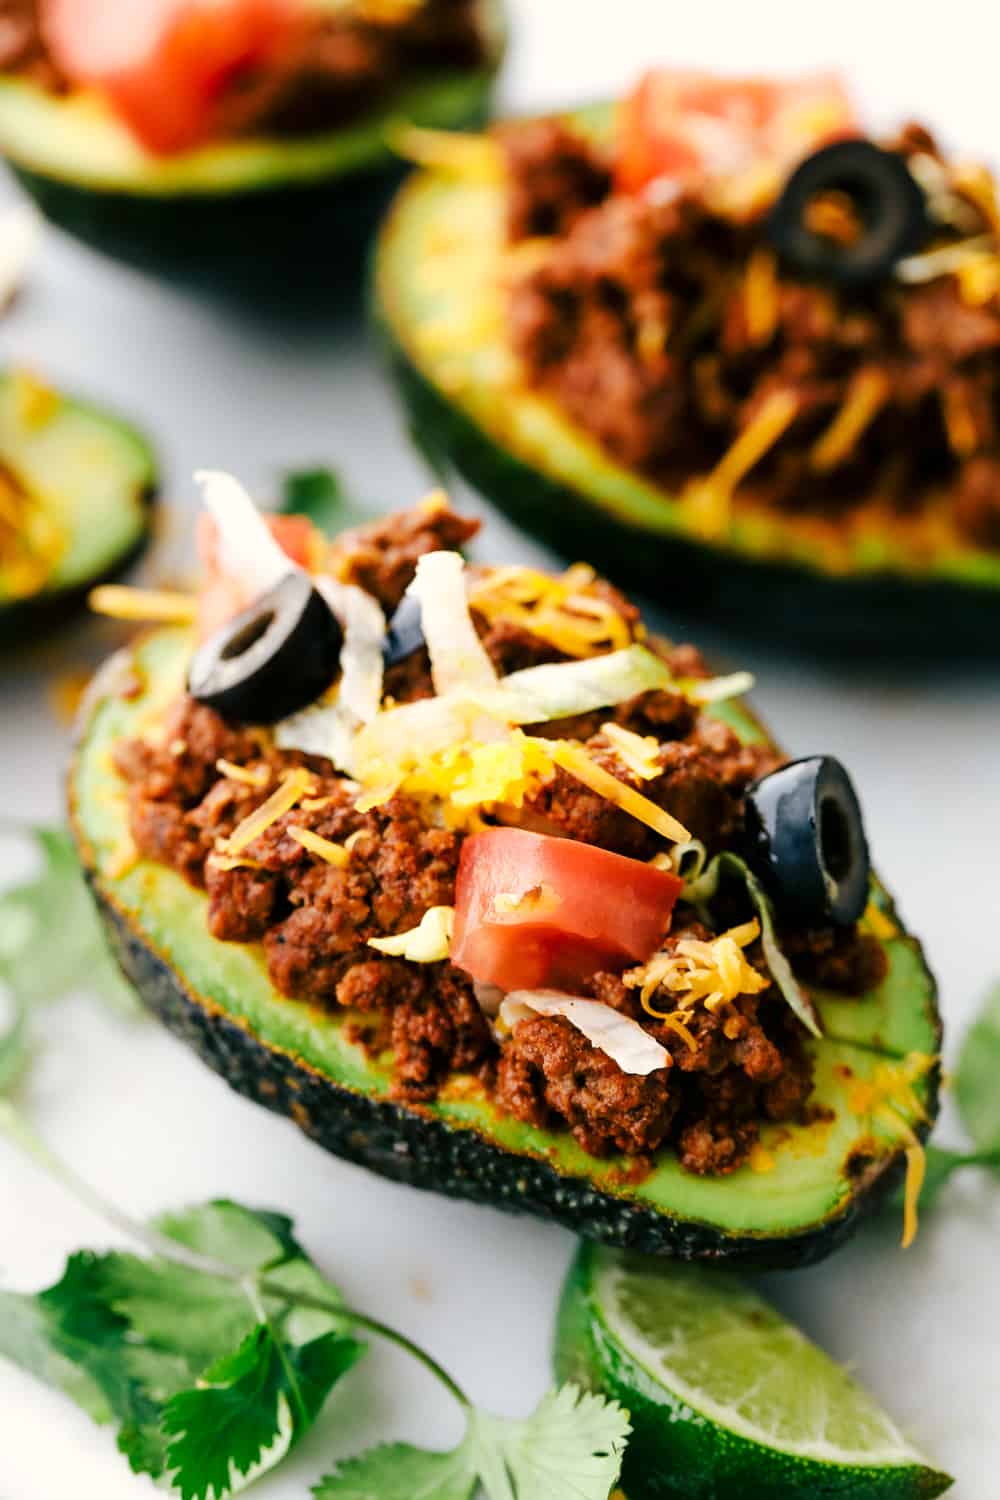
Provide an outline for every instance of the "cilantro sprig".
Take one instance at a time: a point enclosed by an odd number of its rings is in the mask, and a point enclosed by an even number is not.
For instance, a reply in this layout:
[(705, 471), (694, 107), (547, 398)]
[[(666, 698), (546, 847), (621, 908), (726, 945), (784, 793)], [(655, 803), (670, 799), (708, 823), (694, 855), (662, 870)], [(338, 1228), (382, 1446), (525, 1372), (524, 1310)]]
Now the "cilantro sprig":
[(0, 1100), (0, 1130), (85, 1203), (134, 1241), (143, 1253), (77, 1251), (56, 1284), (37, 1294), (0, 1293), (0, 1353), (72, 1399), (97, 1422), (116, 1424), (119, 1447), (134, 1470), (167, 1482), (183, 1500), (221, 1500), (279, 1464), (315, 1421), (334, 1387), (363, 1355), (362, 1330), (389, 1340), (422, 1363), (463, 1407), (466, 1436), (451, 1452), (433, 1452), (404, 1444), (384, 1444), (338, 1465), (312, 1491), (319, 1500), (468, 1500), (480, 1485), (488, 1500), (605, 1500), (617, 1480), (630, 1427), (627, 1413), (616, 1403), (567, 1385), (547, 1395), (528, 1419), (512, 1422), (479, 1409), (435, 1358), (400, 1332), (347, 1305), (301, 1247), (286, 1216), (219, 1200), (139, 1224), (107, 1201), (47, 1148), (9, 1101)]
[(84, 975), (87, 989), (121, 1010), (136, 1009), (136, 999), (110, 956), (69, 835), (59, 828), (0, 825), (0, 841), (31, 845), (37, 869), (29, 878), (0, 890), (0, 987), (6, 999), (6, 1019), (0, 1019), (0, 1095), (11, 1089), (21, 1078), (31, 1054), (35, 1009), (79, 987)]

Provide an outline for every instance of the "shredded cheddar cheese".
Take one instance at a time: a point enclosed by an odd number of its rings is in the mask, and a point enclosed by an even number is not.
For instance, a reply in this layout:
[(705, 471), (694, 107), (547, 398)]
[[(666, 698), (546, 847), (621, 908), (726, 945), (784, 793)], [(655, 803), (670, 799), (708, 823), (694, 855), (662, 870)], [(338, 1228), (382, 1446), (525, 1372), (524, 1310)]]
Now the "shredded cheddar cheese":
[(296, 826), (289, 826), (286, 831), (289, 837), (304, 848), (332, 866), (339, 868), (345, 867), (350, 862), (350, 853), (345, 847), (325, 838), (311, 830)]
[(197, 603), (195, 596), (174, 591), (142, 589), (119, 585), (101, 585), (92, 590), (88, 597), (89, 606), (94, 612), (123, 620), (165, 623), (191, 623), (196, 619)]
[(914, 1126), (927, 1122), (927, 1114), (914, 1086), (931, 1071), (937, 1060), (933, 1055), (915, 1052), (899, 1063), (879, 1063), (869, 1079), (856, 1079), (848, 1093), (848, 1106), (854, 1114), (871, 1119), (890, 1135), (904, 1142), (906, 1168), (902, 1248), (908, 1248), (916, 1237), (918, 1226), (917, 1206), (926, 1171), (926, 1154)]
[(57, 412), (61, 401), (58, 393), (28, 370), (18, 369), (12, 377), (16, 421), (27, 431), (35, 431), (45, 426)]
[(246, 857), (225, 855), (214, 851), (207, 860), (207, 865), (216, 870), (223, 872), (228, 872), (238, 869), (262, 870), (264, 866), (259, 862)]
[(772, 250), (758, 247), (749, 258), (744, 284), (744, 311), (749, 339), (754, 346), (766, 345), (775, 334), (779, 313), (779, 295), (776, 258)]
[(514, 566), (493, 568), (473, 584), (469, 592), (469, 604), (490, 623), (502, 620), (519, 626), (571, 656), (586, 657), (605, 650), (623, 649), (632, 643), (628, 623), (611, 601), (587, 592), (595, 577), (593, 571), (584, 565), (575, 565), (557, 578), (531, 568)]
[(814, 445), (810, 457), (813, 468), (822, 473), (830, 471), (846, 459), (865, 430), (890, 396), (891, 382), (883, 369), (860, 370), (850, 383), (846, 398), (830, 424)]
[(767, 397), (754, 417), (737, 437), (710, 475), (692, 481), (685, 487), (681, 498), (694, 529), (701, 535), (710, 539), (722, 535), (728, 526), (733, 492), (739, 483), (777, 442), (791, 424), (799, 410), (799, 399), (792, 390), (778, 390)]
[(238, 855), (257, 838), (293, 807), (314, 786), (310, 774), (302, 768), (296, 768), (289, 772), (282, 782), (263, 804), (245, 818), (227, 839), (220, 840), (216, 847), (219, 854)]
[(219, 758), (216, 762), (216, 770), (227, 779), (235, 781), (253, 788), (261, 790), (267, 786), (271, 779), (271, 772), (265, 765), (251, 768), (238, 765), (223, 758)]
[(611, 745), (618, 759), (635, 775), (644, 780), (651, 780), (661, 774), (660, 744), (654, 737), (638, 735), (612, 722), (601, 724), (601, 732)]
[(656, 989), (663, 988), (678, 996), (681, 1010), (692, 1011), (699, 1002), (709, 1011), (714, 1011), (742, 995), (760, 993), (772, 982), (750, 964), (743, 950), (760, 936), (760, 924), (755, 918), (710, 940), (683, 938), (671, 950), (658, 953), (643, 966), (627, 972), (623, 980), (628, 987), (640, 989), (640, 999), (645, 1008)]
[(862, 924), (873, 936), (883, 942), (891, 940), (899, 936), (899, 931), (896, 925), (888, 915), (881, 910), (874, 900), (869, 900), (862, 917)]
[(549, 742), (553, 762), (594, 791), (609, 800), (671, 842), (683, 842), (691, 838), (688, 830), (667, 812), (637, 791), (617, 779), (592, 759), (581, 744), (567, 741)]

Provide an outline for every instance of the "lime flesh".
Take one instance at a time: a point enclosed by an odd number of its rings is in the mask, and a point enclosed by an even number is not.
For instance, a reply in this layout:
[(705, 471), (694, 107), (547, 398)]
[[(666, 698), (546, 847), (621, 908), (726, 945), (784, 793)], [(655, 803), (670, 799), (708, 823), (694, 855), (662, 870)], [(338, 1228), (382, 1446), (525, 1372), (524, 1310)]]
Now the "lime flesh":
[(649, 1500), (682, 1495), (691, 1500), (741, 1500), (808, 1496), (881, 1497), (935, 1496), (949, 1487), (951, 1479), (934, 1470), (862, 1387), (741, 1281), (727, 1273), (585, 1246), (573, 1266), (563, 1294), (555, 1359), (559, 1376), (611, 1394), (630, 1410), (634, 1428), (622, 1485), (630, 1500)]

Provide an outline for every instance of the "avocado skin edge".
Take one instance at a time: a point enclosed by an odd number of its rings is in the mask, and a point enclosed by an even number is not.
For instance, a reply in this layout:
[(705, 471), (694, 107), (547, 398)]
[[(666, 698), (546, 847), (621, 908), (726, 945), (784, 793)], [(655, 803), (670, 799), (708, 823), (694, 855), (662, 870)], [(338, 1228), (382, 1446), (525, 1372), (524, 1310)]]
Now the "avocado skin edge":
[(451, 1127), (416, 1108), (355, 1093), (336, 1084), (289, 1053), (273, 1048), (212, 1004), (192, 993), (166, 960), (137, 934), (93, 870), (87, 842), (72, 810), (71, 823), (84, 870), (115, 958), (147, 1007), (238, 1093), (295, 1122), (304, 1133), (330, 1152), (407, 1185), (559, 1222), (582, 1237), (645, 1253), (767, 1269), (796, 1268), (818, 1262), (852, 1236), (862, 1217), (885, 1199), (902, 1179), (905, 1165), (902, 1150), (877, 1171), (861, 1174), (852, 1196), (835, 1217), (784, 1238), (728, 1234), (710, 1224), (675, 1220), (650, 1208), (598, 1191), (584, 1179), (563, 1177), (544, 1161), (510, 1154), (471, 1129)]
[[(444, 479), (453, 470), (519, 525), (565, 556), (600, 558), (602, 571), (614, 580), (660, 598), (669, 579), (669, 608), (676, 613), (697, 615), (768, 642), (836, 657), (912, 659), (923, 664), (936, 657), (943, 668), (961, 657), (996, 661), (1000, 636), (1000, 589), (885, 572), (858, 575), (831, 575), (793, 563), (759, 559), (678, 536), (653, 535), (605, 513), (592, 498), (541, 473), (500, 446), (418, 369), (397, 337), (374, 291), (370, 291), (370, 315), (407, 416), (410, 436), (436, 475)], [(373, 258), (369, 288), (376, 284)]]

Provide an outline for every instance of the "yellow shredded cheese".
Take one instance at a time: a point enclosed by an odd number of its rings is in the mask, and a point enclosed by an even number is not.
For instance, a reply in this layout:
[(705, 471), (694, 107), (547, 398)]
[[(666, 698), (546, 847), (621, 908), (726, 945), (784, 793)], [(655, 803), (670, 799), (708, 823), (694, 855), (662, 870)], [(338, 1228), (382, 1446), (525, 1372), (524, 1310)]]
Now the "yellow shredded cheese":
[(14, 399), (15, 420), (26, 430), (33, 431), (45, 426), (57, 412), (61, 401), (58, 393), (28, 370), (20, 369), (14, 372), (11, 379)]
[(289, 837), (325, 862), (335, 867), (342, 868), (349, 864), (350, 854), (346, 848), (308, 829), (290, 825), (286, 830)]
[(238, 855), (282, 816), (293, 808), (303, 795), (312, 789), (313, 783), (310, 774), (302, 768), (296, 768), (289, 772), (282, 782), (263, 804), (245, 818), (227, 839), (220, 840), (216, 847), (218, 852), (231, 855)]
[(881, 941), (888, 941), (899, 936), (899, 929), (889, 916), (881, 910), (874, 900), (869, 900), (862, 917), (862, 924), (872, 935)]
[(416, 927), (400, 934), (384, 938), (369, 939), (368, 945), (389, 956), (401, 957), (413, 962), (437, 962), (448, 958), (454, 923), (454, 908), (450, 906), (437, 906), (429, 909)]
[(623, 649), (632, 643), (628, 623), (611, 601), (586, 591), (594, 582), (594, 572), (584, 565), (576, 565), (557, 578), (532, 568), (511, 566), (491, 569), (474, 583), (469, 592), (469, 604), (491, 623), (502, 620), (519, 626), (571, 656), (588, 657), (599, 651)]
[(446, 491), (442, 487), (437, 487), (428, 493), (418, 504), (417, 509), (426, 516), (432, 518), (447, 510), (449, 505), (449, 498)]
[(926, 1154), (914, 1126), (927, 1121), (927, 1114), (914, 1086), (935, 1066), (937, 1058), (915, 1051), (900, 1063), (879, 1063), (869, 1079), (856, 1079), (848, 1095), (849, 1108), (858, 1116), (872, 1118), (891, 1136), (902, 1140), (905, 1148), (906, 1169), (902, 1248), (908, 1248), (914, 1241), (918, 1228), (918, 1202), (926, 1171)]
[(225, 855), (215, 851), (207, 859), (207, 865), (218, 871), (225, 872), (243, 868), (254, 870), (260, 870), (265, 867), (259, 862), (246, 857)]
[(578, 743), (566, 741), (549, 742), (552, 761), (594, 791), (650, 827), (664, 838), (673, 842), (688, 841), (690, 832), (675, 818), (637, 791), (621, 782), (591, 759), (584, 747)]
[(890, 393), (890, 379), (883, 369), (860, 370), (850, 383), (846, 398), (830, 424), (814, 445), (810, 455), (811, 466), (819, 472), (829, 472), (849, 456), (858, 440), (885, 403)]
[(720, 536), (728, 526), (733, 492), (742, 479), (776, 443), (793, 421), (799, 409), (799, 399), (791, 390), (779, 390), (768, 396), (755, 416), (737, 437), (727, 452), (709, 475), (692, 481), (685, 487), (681, 498), (693, 529), (708, 539)]
[(503, 153), (497, 143), (485, 135), (420, 127), (410, 124), (400, 124), (386, 132), (388, 143), (395, 153), (416, 165), (467, 177), (493, 179), (503, 174), (504, 167)]
[(772, 982), (750, 964), (743, 950), (760, 936), (760, 924), (755, 918), (710, 940), (683, 938), (671, 949), (655, 954), (645, 965), (627, 972), (623, 978), (627, 987), (640, 989), (640, 1000), (646, 1009), (654, 992), (661, 987), (678, 996), (681, 1010), (691, 1012), (699, 1003), (712, 1012), (743, 995), (759, 993)]
[(194, 596), (173, 591), (140, 589), (119, 585), (101, 585), (92, 590), (88, 597), (89, 607), (97, 613), (124, 620), (170, 623), (191, 623), (196, 619), (197, 601)]
[(253, 788), (261, 790), (268, 785), (271, 779), (271, 773), (268, 767), (262, 766), (251, 768), (238, 765), (223, 758), (219, 758), (216, 762), (216, 768), (222, 776)]
[(618, 759), (634, 774), (643, 780), (651, 780), (661, 774), (662, 766), (659, 756), (661, 746), (654, 737), (638, 735), (612, 722), (601, 725), (601, 732), (613, 748)]
[(956, 381), (948, 381), (940, 389), (942, 413), (949, 443), (954, 453), (961, 458), (969, 457), (979, 446), (979, 433), (967, 395), (961, 384)]
[(743, 288), (744, 308), (748, 336), (752, 345), (759, 346), (768, 343), (776, 330), (779, 313), (779, 297), (776, 255), (769, 248), (758, 248), (750, 255)]

